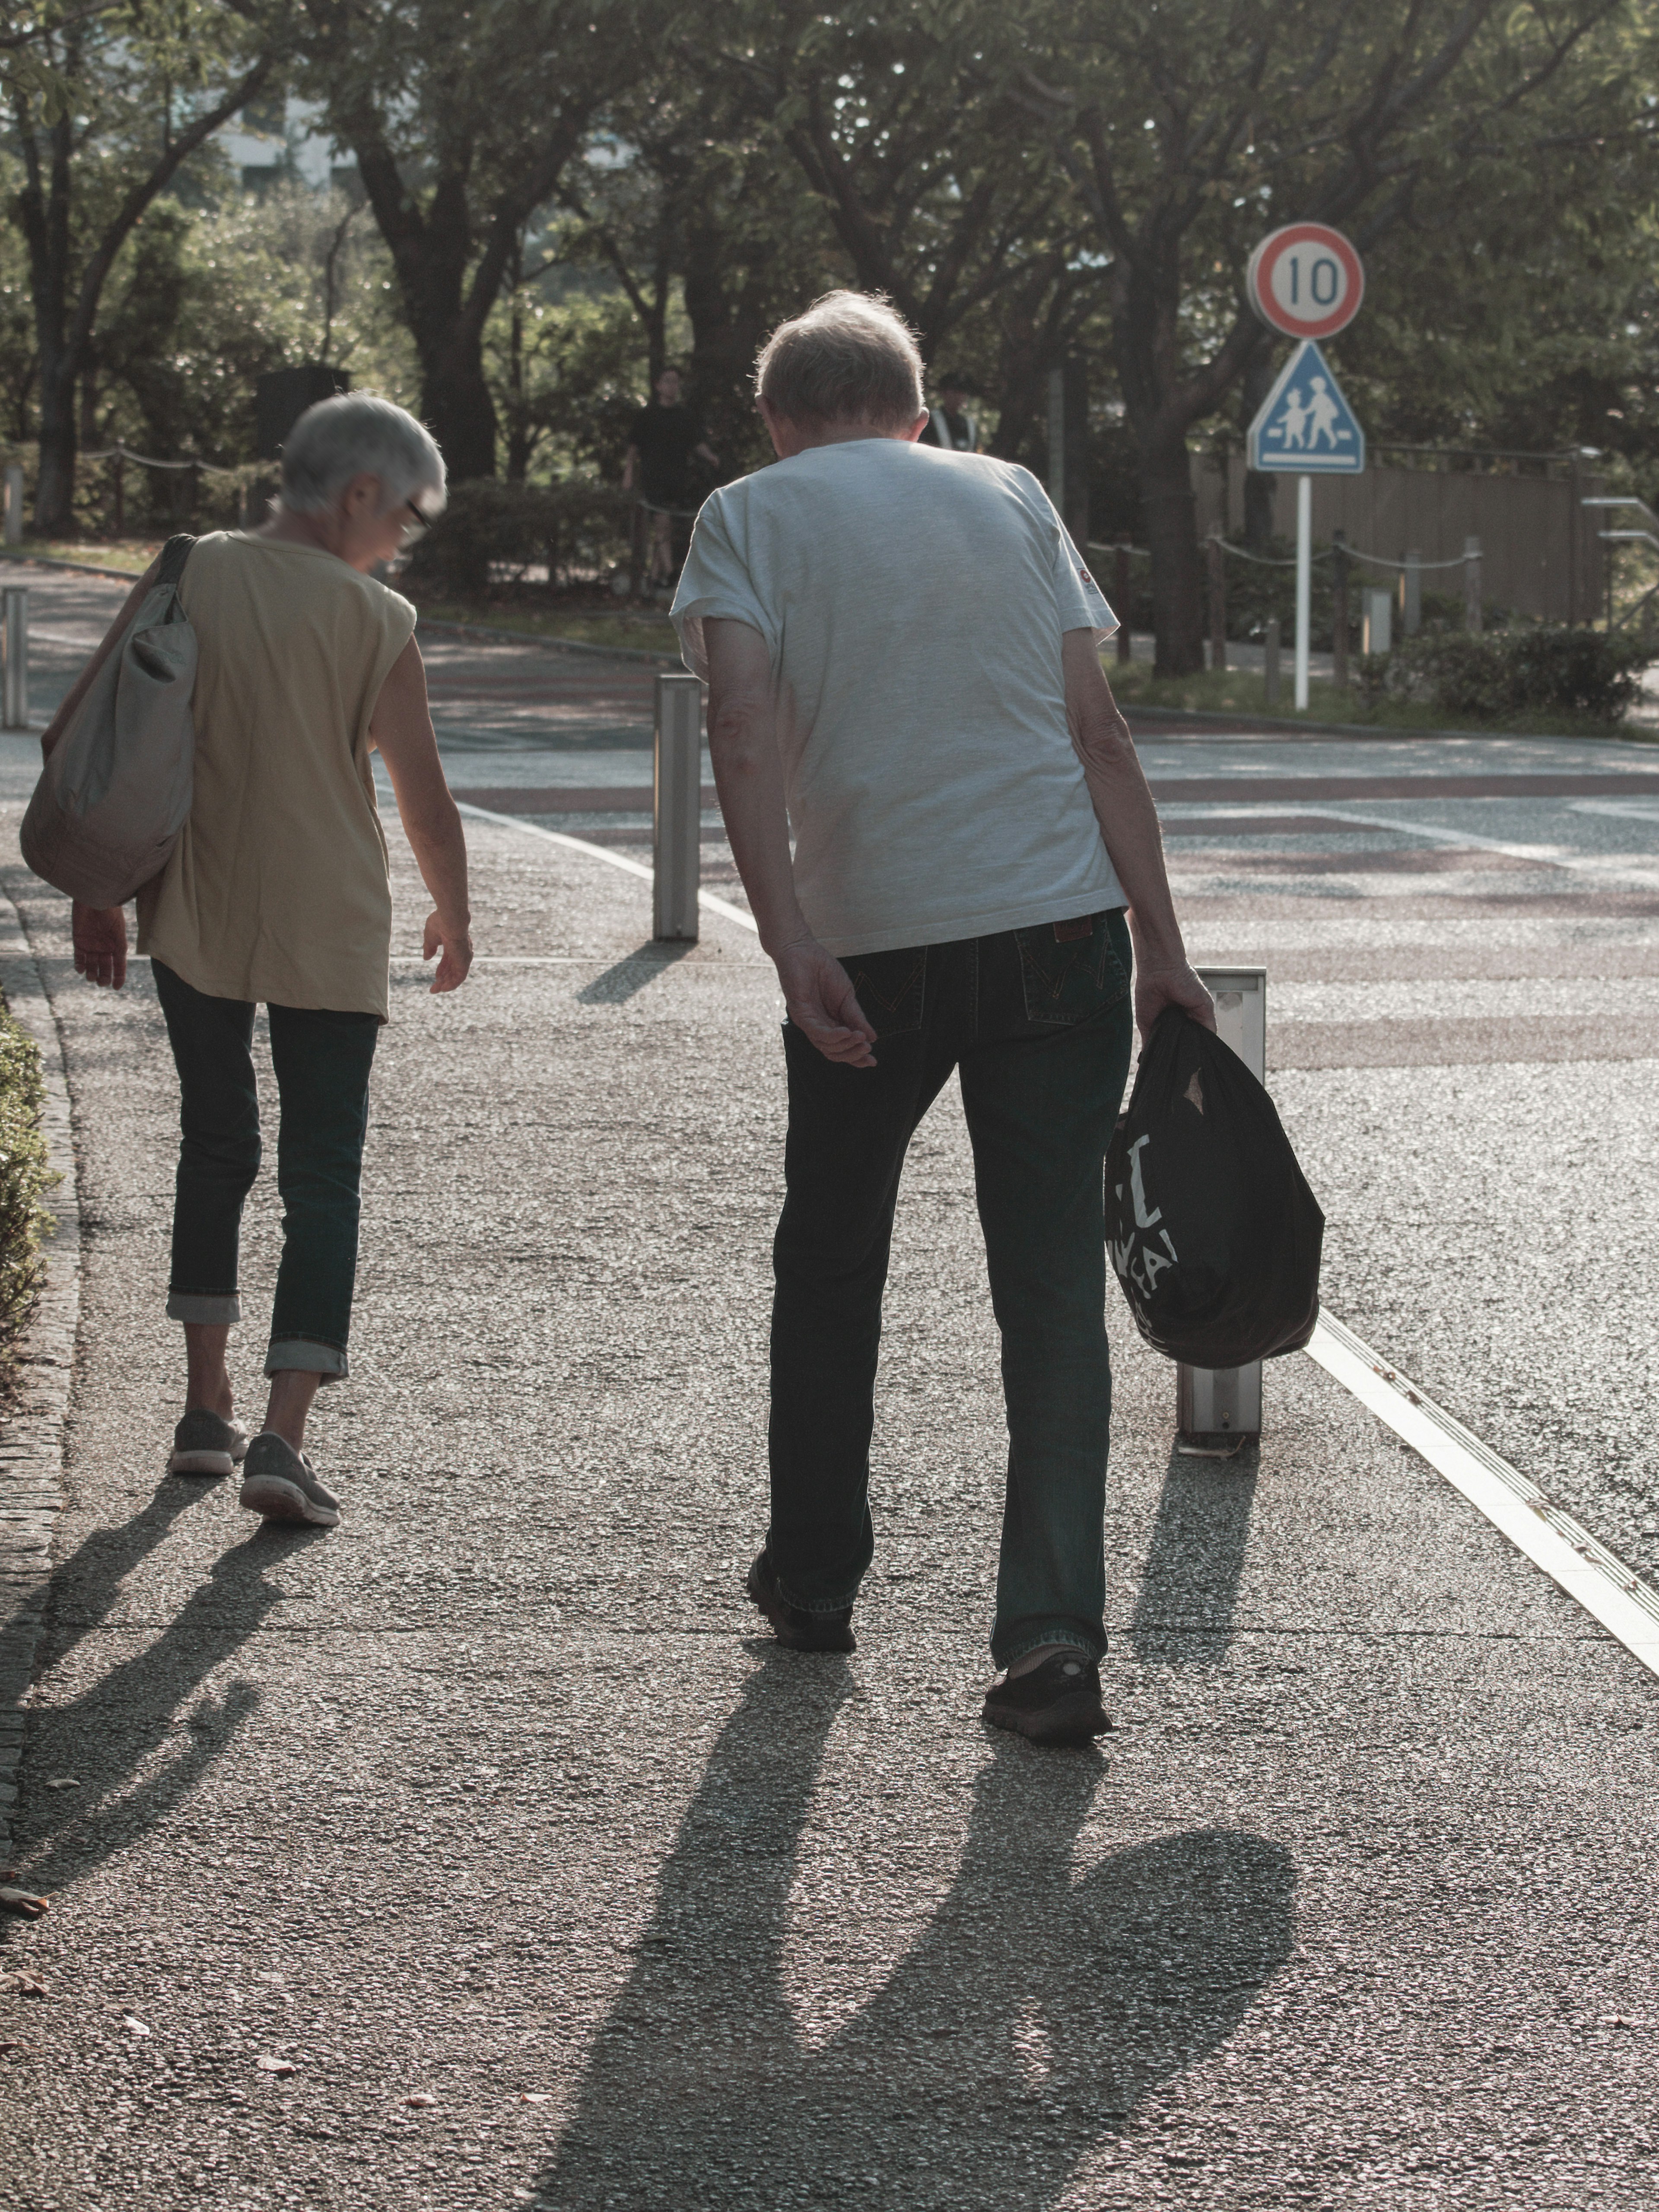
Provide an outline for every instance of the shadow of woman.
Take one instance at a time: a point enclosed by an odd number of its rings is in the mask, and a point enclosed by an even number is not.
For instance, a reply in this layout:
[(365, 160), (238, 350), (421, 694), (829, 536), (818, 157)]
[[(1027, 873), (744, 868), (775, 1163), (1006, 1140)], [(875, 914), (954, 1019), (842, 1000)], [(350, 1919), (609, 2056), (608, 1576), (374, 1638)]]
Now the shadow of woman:
[[(210, 1675), (254, 1634), (283, 1595), (267, 1573), (325, 1531), (263, 1526), (216, 1559), (208, 1577), (153, 1641), (132, 1632), (143, 1647), (112, 1666), (73, 1701), (32, 1711), (26, 1771), (27, 1815), (17, 1826), (20, 1854), (29, 1886), (48, 1892), (77, 1878), (150, 1827), (185, 1796), (259, 1701), (252, 1684), (233, 1681), (220, 1697), (199, 1698), (185, 1720), (179, 1715)], [(48, 1663), (54, 1663), (100, 1625), (112, 1603), (122, 1577), (161, 1540), (182, 1506), (169, 1480), (139, 1516), (121, 1530), (99, 1532), (56, 1571), (53, 1610), (48, 1613)], [(77, 1787), (44, 1797), (39, 1783), (56, 1771), (75, 1777)], [(161, 1752), (160, 1767), (136, 1779)]]
[[(926, 1930), (867, 2006), (822, 2046), (809, 2047), (787, 2002), (781, 1967), (795, 1854), (826, 1737), (852, 1682), (845, 1661), (800, 1662), (781, 1653), (757, 1668), (716, 1747), (669, 1859), (641, 1957), (597, 2039), (577, 2108), (535, 2193), (559, 2208), (627, 2207), (629, 2212), (685, 2212), (685, 2207), (842, 2203), (1010, 2211), (1055, 2202), (1081, 2159), (1121, 2129), (1139, 2101), (1227, 2039), (1291, 1951), (1295, 1870), (1281, 1847), (1244, 1832), (1198, 1828), (1113, 1851), (1079, 1875), (1077, 1840), (1105, 1763), (1096, 1750), (1041, 1753), (1014, 1740), (997, 1740), (977, 1780), (957, 1878)], [(855, 1886), (842, 1899), (849, 1921), (861, 1910)]]

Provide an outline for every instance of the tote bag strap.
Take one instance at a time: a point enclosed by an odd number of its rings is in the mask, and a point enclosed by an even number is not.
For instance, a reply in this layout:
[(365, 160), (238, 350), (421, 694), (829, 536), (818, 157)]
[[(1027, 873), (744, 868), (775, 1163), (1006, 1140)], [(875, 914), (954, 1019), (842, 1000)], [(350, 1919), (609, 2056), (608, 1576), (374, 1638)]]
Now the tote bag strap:
[(157, 586), (176, 591), (191, 552), (198, 541), (195, 536), (188, 533), (179, 533), (169, 538), (163, 549), (157, 580)]

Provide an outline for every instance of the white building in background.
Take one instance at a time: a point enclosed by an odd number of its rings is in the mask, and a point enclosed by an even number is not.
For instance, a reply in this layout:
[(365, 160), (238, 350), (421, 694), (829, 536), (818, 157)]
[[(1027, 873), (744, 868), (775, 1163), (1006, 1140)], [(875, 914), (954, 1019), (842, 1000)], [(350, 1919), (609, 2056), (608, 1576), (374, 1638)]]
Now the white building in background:
[(316, 191), (335, 185), (356, 189), (356, 156), (315, 127), (322, 111), (318, 104), (290, 96), (286, 100), (280, 121), (258, 102), (215, 135), (228, 161), (240, 171), (245, 189), (259, 191), (283, 175), (293, 175)]

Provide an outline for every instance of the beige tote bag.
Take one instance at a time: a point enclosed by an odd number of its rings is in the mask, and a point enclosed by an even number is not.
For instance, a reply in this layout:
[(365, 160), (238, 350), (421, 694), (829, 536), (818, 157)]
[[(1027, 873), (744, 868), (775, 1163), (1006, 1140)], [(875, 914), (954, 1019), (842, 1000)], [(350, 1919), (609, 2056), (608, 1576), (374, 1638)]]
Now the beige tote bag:
[(196, 538), (182, 533), (167, 542), (156, 582), (141, 605), (119, 646), (109, 655), (45, 765), (21, 828), (21, 856), (34, 873), (75, 900), (99, 908), (121, 906), (164, 867), (179, 838), (192, 801), (194, 734), (191, 702), (198, 659), (198, 639), (179, 602), (178, 588)]

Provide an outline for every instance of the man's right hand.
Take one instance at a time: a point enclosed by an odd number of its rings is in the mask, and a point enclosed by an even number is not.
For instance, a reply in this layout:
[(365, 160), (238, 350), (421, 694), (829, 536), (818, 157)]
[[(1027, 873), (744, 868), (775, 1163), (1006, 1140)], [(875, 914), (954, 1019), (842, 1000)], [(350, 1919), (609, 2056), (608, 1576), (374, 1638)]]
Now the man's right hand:
[(1152, 962), (1137, 951), (1133, 995), (1137, 1025), (1144, 1040), (1149, 1036), (1156, 1020), (1170, 1004), (1180, 1006), (1203, 1026), (1213, 1031), (1217, 1028), (1212, 995), (1183, 957)]
[(810, 937), (782, 948), (773, 956), (791, 1020), (814, 1047), (830, 1060), (855, 1067), (872, 1067), (877, 1064), (872, 1049), (878, 1033), (860, 1010), (850, 980), (841, 963)]

